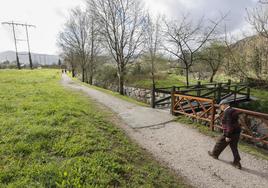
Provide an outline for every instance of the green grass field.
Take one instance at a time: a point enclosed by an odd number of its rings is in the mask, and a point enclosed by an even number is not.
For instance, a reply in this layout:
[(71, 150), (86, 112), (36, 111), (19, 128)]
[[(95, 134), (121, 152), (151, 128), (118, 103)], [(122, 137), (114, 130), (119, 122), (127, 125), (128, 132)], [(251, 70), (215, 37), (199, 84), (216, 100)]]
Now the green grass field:
[(268, 113), (268, 92), (267, 90), (255, 89), (251, 89), (251, 96), (252, 96), (258, 100), (251, 101), (250, 103), (245, 104), (241, 104), (239, 107), (255, 111), (266, 113)]
[[(170, 75), (164, 75), (166, 76), (161, 75), (157, 75), (155, 80), (156, 82), (156, 87), (168, 87), (177, 86), (181, 86), (185, 85), (185, 77), (178, 75), (172, 74), (168, 74)], [(148, 78), (141, 78), (139, 79), (131, 79), (131, 82), (127, 83), (131, 86), (150, 89), (152, 88), (152, 80)], [(189, 80), (191, 84), (196, 84), (197, 82), (196, 80), (192, 79)]]
[(188, 187), (185, 183), (171, 172), (152, 159), (150, 155), (133, 143), (130, 140), (120, 129), (108, 121), (108, 115), (100, 110), (96, 110), (96, 105), (87, 98), (81, 94), (64, 89), (60, 84), (60, 75), (58, 71), (54, 70), (40, 70), (28, 71), (7, 70), (5, 71), (0, 71), (0, 187), (118, 187)]

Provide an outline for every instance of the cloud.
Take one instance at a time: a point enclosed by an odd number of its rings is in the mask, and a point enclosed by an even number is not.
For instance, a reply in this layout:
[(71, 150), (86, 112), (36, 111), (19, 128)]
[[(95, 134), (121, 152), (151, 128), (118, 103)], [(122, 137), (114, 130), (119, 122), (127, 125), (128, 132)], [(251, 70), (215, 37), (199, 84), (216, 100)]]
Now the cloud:
[(147, 6), (151, 8), (155, 14), (158, 12), (166, 14), (169, 18), (173, 19), (177, 19), (186, 14), (190, 16), (193, 21), (198, 20), (203, 17), (208, 20), (210, 19), (214, 20), (218, 18), (223, 14), (229, 13), (225, 21), (225, 22), (229, 31), (237, 30), (240, 28), (244, 28), (246, 23), (245, 19), (246, 17), (246, 8), (251, 8), (257, 5), (257, 0), (143, 0), (146, 2)]
[[(38, 27), (29, 29), (30, 37), (30, 42), (32, 51), (35, 52), (55, 54), (57, 51), (56, 41), (58, 33), (66, 20), (66, 16), (68, 15), (68, 10), (79, 5), (83, 4), (84, 0), (22, 0), (8, 0), (0, 6), (0, 20), (1, 22), (13, 20), (17, 22), (33, 24)], [(1, 41), (0, 46), (0, 51), (10, 50), (14, 50), (14, 44), (12, 32), (10, 26), (0, 26), (0, 37)], [(21, 27), (16, 27), (16, 32), (19, 38), (25, 39), (25, 29)], [(18, 50), (23, 51), (27, 50), (27, 44), (24, 42), (18, 42)]]
[[(37, 28), (29, 30), (30, 34), (31, 47), (34, 52), (49, 53), (57, 53), (56, 39), (59, 31), (66, 20), (66, 16), (68, 15), (68, 10), (74, 7), (83, 5), (85, 0), (12, 0), (8, 0), (0, 5), (0, 22), (13, 20), (18, 22), (34, 24), (37, 25)], [(219, 12), (223, 13), (230, 12), (226, 22), (229, 30), (237, 32), (242, 28), (247, 28), (245, 20), (246, 13), (245, 8), (251, 8), (255, 6), (258, 0), (143, 0), (145, 7), (155, 14), (159, 13), (166, 14), (168, 18), (177, 19), (183, 14), (190, 13), (192, 20), (198, 20), (203, 16), (208, 19), (214, 19), (219, 16)], [(0, 46), (0, 51), (9, 50), (13, 50), (14, 46), (12, 32), (8, 26), (0, 26), (0, 37), (1, 41)], [(23, 28), (17, 28), (18, 35), (24, 34)], [(21, 42), (22, 47), (18, 50), (25, 50), (24, 43)]]

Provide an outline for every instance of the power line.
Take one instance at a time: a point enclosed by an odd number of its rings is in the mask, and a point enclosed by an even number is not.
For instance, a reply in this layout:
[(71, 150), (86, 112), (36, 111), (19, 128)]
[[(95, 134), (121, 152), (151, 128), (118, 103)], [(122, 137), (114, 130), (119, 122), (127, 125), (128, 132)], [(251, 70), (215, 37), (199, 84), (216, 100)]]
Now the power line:
[(28, 27), (36, 27), (35, 25), (25, 24), (20, 23), (16, 23), (12, 21), (13, 22), (2, 22), (3, 25), (11, 25), (12, 27), (14, 40), (16, 53), (16, 57), (17, 65), (18, 69), (22, 69), (21, 68), (19, 60), (17, 45), (17, 41), (25, 41), (21, 39), (17, 39), (16, 36), (15, 27), (13, 26), (20, 26), (25, 27), (25, 29), (27, 40), (26, 39), (28, 46), (28, 54), (29, 58), (30, 68), (33, 69), (33, 67), (31, 55), (29, 39)]

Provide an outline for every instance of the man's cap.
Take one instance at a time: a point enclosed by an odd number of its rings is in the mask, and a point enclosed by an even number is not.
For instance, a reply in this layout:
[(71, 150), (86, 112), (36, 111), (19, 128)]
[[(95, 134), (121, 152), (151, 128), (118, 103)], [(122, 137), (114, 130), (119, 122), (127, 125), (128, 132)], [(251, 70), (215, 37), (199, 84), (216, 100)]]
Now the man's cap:
[(230, 102), (226, 99), (222, 99), (224, 100), (221, 100), (219, 104), (221, 105), (226, 104), (230, 104)]

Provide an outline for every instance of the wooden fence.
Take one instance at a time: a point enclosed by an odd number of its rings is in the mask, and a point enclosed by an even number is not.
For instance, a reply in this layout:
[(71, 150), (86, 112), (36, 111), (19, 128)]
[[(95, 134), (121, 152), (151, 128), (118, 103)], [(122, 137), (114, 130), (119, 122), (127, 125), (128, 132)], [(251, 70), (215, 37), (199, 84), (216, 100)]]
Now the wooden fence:
[[(195, 85), (187, 86), (177, 86), (161, 88), (157, 88), (153, 85), (152, 92), (152, 99), (151, 106), (154, 108), (158, 106), (166, 105), (167, 104), (171, 104), (171, 93), (175, 93), (179, 94), (188, 95), (205, 98), (215, 99), (216, 103), (218, 103), (222, 100), (227, 98), (233, 103), (241, 102), (250, 100), (250, 88), (245, 84), (231, 84), (231, 80), (226, 83), (217, 83), (201, 84), (201, 82), (199, 82)], [(166, 96), (161, 98), (156, 99), (156, 93), (159, 93), (167, 95)]]
[[(178, 114), (182, 114), (193, 118), (209, 122), (211, 131), (214, 131), (214, 128), (223, 129), (219, 122), (220, 117), (224, 114), (219, 110), (219, 105), (217, 105), (215, 100), (213, 99), (180, 94), (175, 92), (173, 92), (171, 97), (172, 101), (171, 113), (174, 115)], [(242, 113), (239, 116), (239, 122), (241, 126), (242, 130), (241, 135), (245, 138), (255, 142), (260, 142), (264, 144), (268, 144), (268, 114), (261, 113), (242, 109), (234, 108)]]

